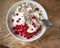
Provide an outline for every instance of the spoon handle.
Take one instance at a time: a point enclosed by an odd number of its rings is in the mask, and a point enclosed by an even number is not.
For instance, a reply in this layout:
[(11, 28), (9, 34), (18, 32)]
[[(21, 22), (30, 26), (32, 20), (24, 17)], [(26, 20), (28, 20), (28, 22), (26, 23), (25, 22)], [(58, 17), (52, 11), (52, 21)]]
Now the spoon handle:
[(51, 26), (59, 29), (60, 29), (60, 27), (56, 26), (57, 25), (53, 25)]
[(50, 28), (48, 27), (54, 27), (60, 29), (60, 27), (57, 26), (51, 23), (49, 20), (43, 19), (42, 21), (46, 26), (46, 27)]

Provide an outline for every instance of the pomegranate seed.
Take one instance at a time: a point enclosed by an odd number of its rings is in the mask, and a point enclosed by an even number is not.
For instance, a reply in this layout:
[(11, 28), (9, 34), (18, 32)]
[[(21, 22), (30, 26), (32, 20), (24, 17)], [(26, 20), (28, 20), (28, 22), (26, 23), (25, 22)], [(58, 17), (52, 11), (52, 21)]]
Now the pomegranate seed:
[(29, 35), (25, 37), (28, 39), (30, 39), (32, 37), (31, 34), (27, 34)]
[(15, 28), (17, 27), (12, 27), (13, 30), (17, 29)]
[(24, 30), (20, 29), (20, 33), (21, 32)]
[(35, 10), (38, 11), (40, 9), (36, 7)]
[(14, 20), (15, 19), (12, 19), (12, 23)]
[(14, 15), (18, 16), (20, 14), (17, 13)]
[(41, 24), (40, 27), (41, 28), (42, 28)]
[(36, 17), (34, 16), (31, 18), (36, 19)]
[(30, 36), (28, 32), (26, 32), (24, 36), (25, 37), (28, 39), (30, 38)]
[(35, 35), (35, 32), (34, 32), (30, 34), (32, 35), (31, 36)]
[(26, 28), (23, 28), (23, 30), (26, 30)]
[(21, 35), (22, 36), (23, 36), (22, 32)]
[(31, 30), (33, 30), (32, 28)]
[(28, 40), (30, 37), (27, 37)]
[(19, 20), (16, 21), (19, 22)]
[(18, 19), (21, 20), (21, 18)]
[(25, 29), (28, 29), (30, 27), (26, 26)]
[(20, 27), (23, 28), (23, 25), (21, 23)]
[(20, 33), (17, 31), (15, 31), (14, 34), (16, 34), (16, 35)]
[(36, 27), (35, 23), (33, 21), (32, 25), (35, 27)]
[(21, 36), (23, 36), (24, 32), (21, 32)]
[(16, 25), (16, 27), (19, 27), (21, 25)]

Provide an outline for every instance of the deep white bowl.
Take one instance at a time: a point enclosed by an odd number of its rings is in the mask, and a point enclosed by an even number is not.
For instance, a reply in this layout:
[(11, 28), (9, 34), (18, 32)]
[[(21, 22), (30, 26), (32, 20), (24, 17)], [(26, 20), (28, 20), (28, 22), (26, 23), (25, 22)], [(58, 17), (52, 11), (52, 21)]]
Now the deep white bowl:
[(11, 29), (11, 25), (10, 18), (17, 6), (18, 6), (22, 3), (24, 2), (28, 3), (31, 2), (32, 4), (36, 4), (37, 6), (38, 7), (39, 7), (42, 12), (42, 14), (44, 18), (44, 19), (48, 19), (47, 14), (45, 10), (42, 6), (43, 5), (41, 5), (38, 3), (34, 1), (26, 0), (22, 0), (24, 1), (20, 1), (14, 4), (9, 10), (7, 14), (6, 20), (6, 24), (9, 31), (15, 38), (22, 41), (27, 42), (33, 41), (41, 37), (45, 32), (47, 28), (45, 27), (43, 27), (41, 31), (40, 31), (38, 35), (35, 36), (30, 39), (27, 39), (21, 36), (17, 36), (13, 34), (13, 30)]

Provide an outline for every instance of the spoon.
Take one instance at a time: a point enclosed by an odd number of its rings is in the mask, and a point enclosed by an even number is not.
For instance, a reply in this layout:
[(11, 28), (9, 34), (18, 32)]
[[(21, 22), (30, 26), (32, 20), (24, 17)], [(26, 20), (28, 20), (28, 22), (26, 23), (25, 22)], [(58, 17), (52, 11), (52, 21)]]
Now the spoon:
[(46, 27), (50, 28), (48, 27), (54, 27), (60, 29), (60, 27), (57, 26), (51, 23), (49, 20), (43, 19), (42, 21), (46, 26)]

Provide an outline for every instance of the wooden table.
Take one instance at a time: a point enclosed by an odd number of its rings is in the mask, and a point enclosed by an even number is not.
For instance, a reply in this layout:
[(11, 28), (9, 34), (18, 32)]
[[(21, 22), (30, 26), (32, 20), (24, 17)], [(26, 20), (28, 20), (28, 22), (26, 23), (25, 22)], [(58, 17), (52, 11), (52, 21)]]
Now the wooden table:
[[(11, 48), (60, 48), (60, 29), (52, 27), (46, 30), (45, 34), (39, 39), (35, 41), (26, 43), (27, 42), (22, 42), (18, 40), (15, 39), (9, 32), (6, 26), (6, 16), (9, 8), (15, 3), (19, 1), (20, 0), (0, 0), (0, 44), (2, 44)], [(59, 26), (60, 28), (60, 0), (35, 0), (38, 2), (46, 9), (48, 16), (50, 21), (57, 26)]]

